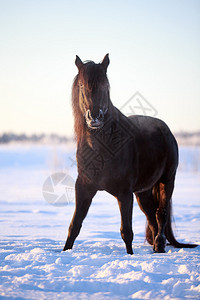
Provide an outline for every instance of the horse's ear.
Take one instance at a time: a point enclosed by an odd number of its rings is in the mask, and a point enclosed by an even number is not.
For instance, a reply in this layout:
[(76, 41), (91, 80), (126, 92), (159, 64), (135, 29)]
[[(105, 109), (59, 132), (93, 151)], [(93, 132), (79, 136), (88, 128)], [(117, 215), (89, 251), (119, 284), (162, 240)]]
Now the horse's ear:
[(106, 54), (101, 64), (104, 68), (105, 70), (106, 72), (107, 70), (107, 68), (110, 62), (109, 58), (109, 54)]
[(76, 65), (79, 71), (80, 71), (80, 70), (83, 65), (83, 63), (79, 57), (79, 56), (76, 55), (75, 65)]

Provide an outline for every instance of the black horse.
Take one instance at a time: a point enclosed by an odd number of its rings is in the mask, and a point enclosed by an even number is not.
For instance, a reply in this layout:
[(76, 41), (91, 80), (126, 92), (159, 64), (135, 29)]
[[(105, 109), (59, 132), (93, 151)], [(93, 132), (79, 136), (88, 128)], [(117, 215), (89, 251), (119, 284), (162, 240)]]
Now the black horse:
[(135, 194), (140, 207), (147, 217), (146, 240), (152, 245), (155, 252), (165, 252), (166, 238), (172, 246), (180, 248), (185, 247), (195, 247), (196, 245), (179, 243), (174, 236), (171, 224), (171, 199), (174, 187), (175, 176), (178, 163), (178, 149), (176, 141), (168, 126), (162, 120), (146, 116), (136, 116), (126, 117), (113, 105), (110, 99), (108, 78), (106, 74), (109, 63), (108, 53), (99, 65), (89, 60), (84, 64), (77, 55), (75, 63), (79, 71), (74, 81), (72, 92), (72, 101), (74, 117), (75, 131), (77, 142), (77, 154), (78, 176), (75, 187), (76, 195), (76, 208), (69, 229), (68, 237), (63, 250), (72, 249), (74, 242), (80, 231), (83, 221), (86, 216), (93, 198), (98, 190), (104, 190), (117, 198), (121, 215), (121, 234), (126, 246), (127, 253), (133, 254), (132, 245), (133, 236), (132, 225), (133, 193)]

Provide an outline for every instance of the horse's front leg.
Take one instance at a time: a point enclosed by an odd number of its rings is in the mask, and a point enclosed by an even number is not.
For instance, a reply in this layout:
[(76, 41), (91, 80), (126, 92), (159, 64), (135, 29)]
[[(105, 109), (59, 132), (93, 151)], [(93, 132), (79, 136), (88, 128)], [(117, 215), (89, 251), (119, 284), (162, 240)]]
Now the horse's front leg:
[(133, 194), (130, 192), (126, 193), (123, 193), (121, 194), (117, 197), (121, 215), (121, 228), (120, 228), (122, 239), (124, 240), (126, 247), (127, 253), (129, 254), (133, 254), (132, 245), (133, 236), (132, 225), (132, 221), (133, 201)]
[(75, 209), (74, 214), (69, 227), (67, 240), (64, 247), (63, 251), (70, 249), (72, 249), (74, 242), (80, 231), (82, 224), (83, 221), (86, 216), (91, 203), (93, 198), (97, 191), (93, 186), (89, 184), (83, 183), (80, 177), (78, 177), (76, 183), (75, 187), (76, 205)]

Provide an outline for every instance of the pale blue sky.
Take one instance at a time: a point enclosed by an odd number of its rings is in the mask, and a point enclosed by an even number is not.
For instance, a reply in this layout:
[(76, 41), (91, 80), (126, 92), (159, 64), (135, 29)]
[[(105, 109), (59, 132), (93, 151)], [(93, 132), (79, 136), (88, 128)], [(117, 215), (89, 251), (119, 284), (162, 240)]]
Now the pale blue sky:
[(108, 75), (111, 86), (111, 98), (115, 106), (119, 108), (138, 90), (158, 111), (158, 117), (164, 120), (170, 126), (173, 131), (186, 130), (200, 130), (200, 0), (150, 1), (139, 0), (135, 1), (109, 1), (25, 0), (0, 0), (0, 133), (12, 131), (19, 133), (28, 133), (54, 132), (60, 134), (72, 135), (73, 129), (73, 121), (70, 98), (73, 79), (77, 72), (74, 62), (76, 53), (84, 60), (92, 59), (96, 62), (101, 61), (106, 53), (110, 54), (110, 65), (108, 69)]

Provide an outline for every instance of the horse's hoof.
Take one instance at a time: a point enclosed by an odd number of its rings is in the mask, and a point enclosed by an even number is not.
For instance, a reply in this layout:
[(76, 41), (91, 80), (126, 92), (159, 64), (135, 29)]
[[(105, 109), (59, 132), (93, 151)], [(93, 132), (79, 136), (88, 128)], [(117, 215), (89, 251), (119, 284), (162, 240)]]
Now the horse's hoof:
[(154, 252), (157, 253), (166, 253), (165, 249), (155, 249)]
[(131, 249), (127, 249), (127, 254), (133, 255), (134, 254), (132, 248)]
[(71, 247), (66, 245), (65, 245), (63, 249), (63, 251), (70, 250), (72, 249), (72, 245)]
[(164, 235), (157, 235), (154, 242), (154, 246), (153, 249), (155, 253), (165, 253), (165, 251), (166, 239)]

